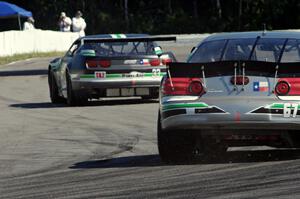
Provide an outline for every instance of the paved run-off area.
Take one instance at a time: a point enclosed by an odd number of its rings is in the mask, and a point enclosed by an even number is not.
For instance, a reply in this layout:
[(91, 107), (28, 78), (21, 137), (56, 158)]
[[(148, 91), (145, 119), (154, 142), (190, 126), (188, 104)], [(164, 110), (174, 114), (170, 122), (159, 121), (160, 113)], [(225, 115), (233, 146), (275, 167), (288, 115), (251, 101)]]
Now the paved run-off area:
[[(164, 165), (159, 159), (156, 142), (157, 101), (142, 101), (134, 99), (92, 102), (89, 106), (81, 107), (54, 106), (49, 101), (46, 71), (50, 58), (33, 59), (0, 67), (0, 198), (140, 198), (259, 198), (300, 198), (300, 161), (297, 157), (297, 151), (234, 151), (212, 160), (201, 161), (194, 165)], [(192, 42), (185, 45), (179, 44), (166, 47), (175, 50), (178, 59), (182, 61), (192, 46)]]

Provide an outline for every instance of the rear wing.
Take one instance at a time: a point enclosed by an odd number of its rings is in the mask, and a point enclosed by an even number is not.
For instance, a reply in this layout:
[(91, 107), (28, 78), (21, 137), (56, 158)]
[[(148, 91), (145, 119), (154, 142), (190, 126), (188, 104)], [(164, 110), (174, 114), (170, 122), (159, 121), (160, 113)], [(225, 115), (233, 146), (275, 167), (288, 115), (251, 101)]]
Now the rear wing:
[(273, 77), (275, 76), (280, 77), (300, 77), (300, 62), (284, 63), (267, 62), (259, 61), (218, 61), (220, 62), (198, 63), (188, 63), (174, 62), (168, 64), (168, 72), (169, 76), (174, 77), (214, 77), (218, 76), (241, 75), (249, 75)]
[(84, 43), (99, 42), (139, 42), (156, 41), (176, 41), (176, 37), (170, 36), (148, 36), (144, 37), (138, 37), (120, 38), (82, 38), (76, 41), (79, 42), (81, 43), (82, 46)]

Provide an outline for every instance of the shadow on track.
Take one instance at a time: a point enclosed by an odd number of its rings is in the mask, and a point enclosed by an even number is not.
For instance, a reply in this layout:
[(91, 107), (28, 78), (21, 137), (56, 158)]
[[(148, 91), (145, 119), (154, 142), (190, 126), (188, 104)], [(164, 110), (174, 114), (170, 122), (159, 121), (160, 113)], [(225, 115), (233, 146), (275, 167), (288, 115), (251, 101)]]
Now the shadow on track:
[[(186, 163), (182, 162), (170, 165), (198, 164), (200, 165), (209, 164), (216, 164), (239, 163), (253, 163), (273, 161), (281, 161), (294, 160), (299, 158), (300, 150), (267, 150), (263, 151), (241, 151), (227, 152), (224, 154), (216, 156), (198, 157), (194, 162), (190, 163)], [(161, 161), (159, 155), (143, 155), (141, 156), (134, 156), (122, 157), (100, 160), (95, 160), (79, 162), (69, 167), (71, 169), (75, 169), (110, 168), (116, 168), (139, 167), (145, 167), (168, 166)]]
[[(156, 100), (150, 100), (132, 99), (126, 99), (122, 100), (114, 100), (106, 101), (108, 100), (102, 101), (90, 101), (85, 105), (80, 107), (104, 106), (119, 106), (126, 105), (143, 104), (158, 103), (158, 101)], [(64, 108), (67, 107), (74, 108), (64, 104), (53, 104), (50, 102), (41, 102), (37, 103), (25, 103), (15, 104), (11, 104), (10, 107), (28, 109), (34, 109), (38, 108), (43, 109), (60, 108)]]
[(48, 71), (44, 69), (35, 69), (33, 70), (20, 70), (4, 71), (0, 71), (0, 77), (17, 76), (30, 76), (43, 75), (47, 75)]

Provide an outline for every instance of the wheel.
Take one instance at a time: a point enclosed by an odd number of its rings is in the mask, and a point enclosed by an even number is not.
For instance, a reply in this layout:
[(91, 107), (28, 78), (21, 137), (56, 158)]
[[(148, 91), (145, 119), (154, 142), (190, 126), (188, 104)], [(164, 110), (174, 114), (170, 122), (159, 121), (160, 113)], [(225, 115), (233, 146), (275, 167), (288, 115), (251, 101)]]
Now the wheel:
[(67, 84), (67, 104), (70, 106), (81, 106), (86, 104), (88, 100), (87, 97), (81, 96), (72, 89), (72, 85), (70, 76), (67, 72), (67, 78), (66, 76)]
[(193, 133), (189, 132), (184, 132), (176, 130), (163, 130), (161, 126), (160, 116), (160, 114), (158, 118), (157, 133), (158, 149), (160, 157), (162, 161), (168, 164), (171, 163), (192, 163), (195, 159), (197, 155), (202, 149), (198, 148), (199, 146), (197, 142)]
[(51, 102), (54, 104), (59, 103), (64, 103), (65, 101), (65, 99), (63, 97), (59, 96), (58, 87), (53, 73), (49, 71), (48, 76), (49, 89)]

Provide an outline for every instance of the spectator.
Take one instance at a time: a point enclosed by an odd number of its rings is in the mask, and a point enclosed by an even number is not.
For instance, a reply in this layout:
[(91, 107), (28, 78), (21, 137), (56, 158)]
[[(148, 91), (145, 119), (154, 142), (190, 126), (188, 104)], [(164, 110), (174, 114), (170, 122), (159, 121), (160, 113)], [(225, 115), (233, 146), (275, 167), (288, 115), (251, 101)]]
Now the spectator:
[(28, 17), (26, 22), (25, 20), (23, 27), (23, 30), (31, 30), (35, 29), (34, 25), (34, 21), (33, 17)]
[(65, 12), (61, 12), (60, 18), (58, 22), (58, 25), (60, 29), (60, 31), (65, 32), (70, 32), (71, 30), (71, 26), (72, 22), (70, 18), (66, 16), (66, 13)]
[(82, 15), (81, 11), (77, 11), (75, 16), (72, 20), (72, 24), (73, 32), (78, 32), (80, 37), (85, 36), (85, 32), (86, 24), (85, 20), (82, 17)]

